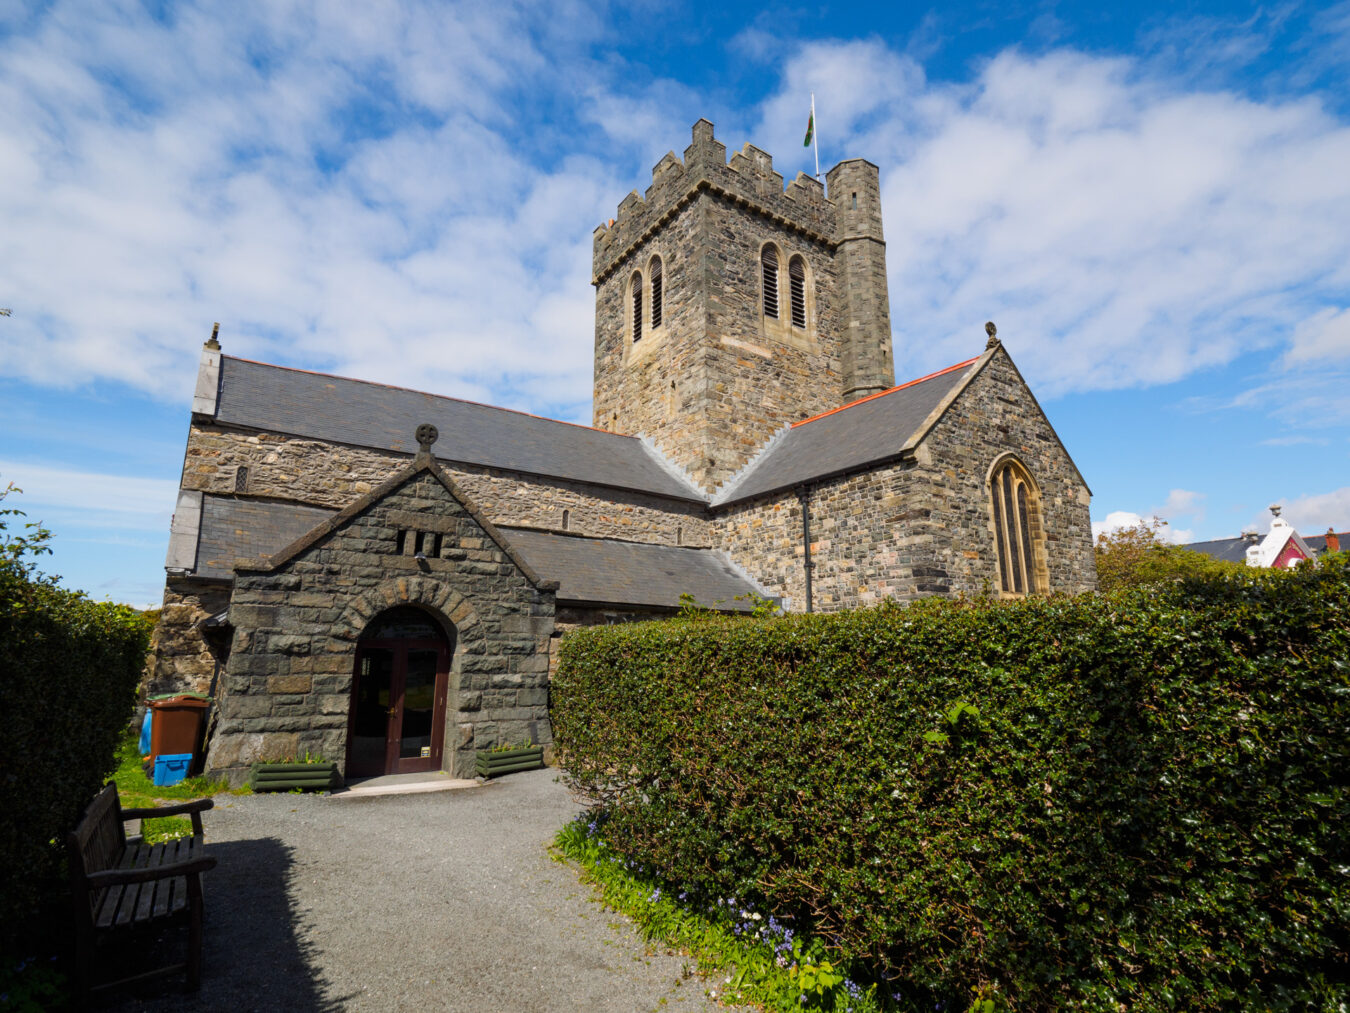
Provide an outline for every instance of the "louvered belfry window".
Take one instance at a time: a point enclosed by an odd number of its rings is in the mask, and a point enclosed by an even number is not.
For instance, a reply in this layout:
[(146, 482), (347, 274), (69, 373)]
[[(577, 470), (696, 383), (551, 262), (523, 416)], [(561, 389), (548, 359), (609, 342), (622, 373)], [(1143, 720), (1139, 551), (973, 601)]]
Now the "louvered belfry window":
[(779, 315), (778, 264), (777, 251), (772, 247), (765, 247), (762, 254), (762, 268), (763, 310), (766, 317), (777, 319)]
[(662, 326), (663, 312), (663, 282), (662, 261), (658, 256), (651, 261), (649, 271), (651, 294), (651, 326), (653, 330)]
[(632, 293), (632, 328), (633, 342), (641, 341), (643, 324), (642, 315), (642, 278), (640, 274), (634, 274), (631, 287)]
[(793, 257), (789, 264), (790, 308), (792, 326), (804, 329), (807, 325), (806, 296), (806, 275), (804, 263), (800, 257)]
[(1035, 493), (1027, 475), (1015, 462), (1009, 461), (995, 471), (991, 484), (991, 491), (998, 561), (1002, 590), (1007, 593), (1024, 594), (1041, 590), (1037, 579), (1031, 517)]

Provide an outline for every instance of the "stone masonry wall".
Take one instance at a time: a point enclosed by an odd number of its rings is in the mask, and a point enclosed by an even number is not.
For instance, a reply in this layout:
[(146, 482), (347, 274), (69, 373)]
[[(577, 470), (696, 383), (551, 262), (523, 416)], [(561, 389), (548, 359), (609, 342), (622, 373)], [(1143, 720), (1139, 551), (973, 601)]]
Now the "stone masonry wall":
[[(380, 611), (403, 604), (420, 604), (454, 632), (443, 765), (458, 776), (472, 776), (475, 749), (528, 738), (546, 745), (552, 743), (547, 714), (547, 679), (554, 610), (553, 592), (537, 590), (513, 561), (429, 471), (422, 471), (378, 502), (273, 571), (245, 571), (238, 574), (229, 612), (236, 627), (228, 666), (221, 682), (220, 723), (208, 757), (208, 770), (240, 781), (252, 761), (311, 752), (344, 762), (355, 650), (362, 631)], [(396, 552), (396, 531), (414, 522), (419, 529), (443, 532), (443, 557), (421, 562)]]
[(200, 623), (227, 608), (231, 591), (228, 586), (205, 583), (184, 578), (170, 577), (166, 585), (161, 616), (152, 637), (143, 686), (144, 692), (149, 695), (177, 692), (208, 693), (217, 661), (201, 632)]
[[(210, 425), (193, 424), (189, 434), (182, 488), (289, 500), (341, 510), (409, 464), (408, 456), (275, 434), (256, 434)], [(563, 509), (569, 510), (569, 530), (583, 535), (676, 545), (678, 531), (683, 545), (706, 547), (712, 543), (705, 509), (701, 505), (563, 480), (527, 477), (492, 469), (443, 462), (442, 468), (493, 523), (561, 530)], [(247, 479), (242, 489), (237, 485), (238, 468), (247, 467)]]
[[(987, 480), (995, 460), (1011, 452), (1028, 468), (1041, 490), (1041, 516), (1051, 591), (1076, 593), (1096, 587), (1087, 490), (1006, 354), (1001, 348), (916, 449), (915, 458), (821, 483), (810, 488), (814, 607), (820, 612), (867, 605), (889, 598), (905, 601), (931, 594), (997, 592), (999, 585)], [(719, 510), (720, 545), (774, 594), (789, 595), (793, 610), (805, 609), (801, 509), (795, 492), (787, 492)]]

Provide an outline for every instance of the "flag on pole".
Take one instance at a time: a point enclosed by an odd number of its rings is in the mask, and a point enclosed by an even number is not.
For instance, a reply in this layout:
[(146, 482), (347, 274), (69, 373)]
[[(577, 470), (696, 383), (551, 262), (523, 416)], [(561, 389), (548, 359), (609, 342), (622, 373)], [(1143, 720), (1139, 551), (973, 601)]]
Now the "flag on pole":
[(807, 147), (811, 146), (814, 134), (814, 110), (812, 109), (809, 119), (803, 146)]

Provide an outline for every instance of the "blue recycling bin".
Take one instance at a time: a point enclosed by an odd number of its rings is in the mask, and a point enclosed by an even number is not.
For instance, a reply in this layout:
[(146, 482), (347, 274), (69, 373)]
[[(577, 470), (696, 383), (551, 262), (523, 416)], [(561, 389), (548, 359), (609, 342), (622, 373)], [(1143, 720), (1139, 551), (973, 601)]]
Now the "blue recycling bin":
[(192, 759), (192, 753), (185, 754), (165, 754), (156, 756), (152, 781), (155, 786), (170, 786), (178, 784), (186, 778)]
[(151, 749), (153, 716), (152, 710), (147, 708), (141, 727), (139, 742), (139, 751), (141, 756), (145, 756), (149, 754)]

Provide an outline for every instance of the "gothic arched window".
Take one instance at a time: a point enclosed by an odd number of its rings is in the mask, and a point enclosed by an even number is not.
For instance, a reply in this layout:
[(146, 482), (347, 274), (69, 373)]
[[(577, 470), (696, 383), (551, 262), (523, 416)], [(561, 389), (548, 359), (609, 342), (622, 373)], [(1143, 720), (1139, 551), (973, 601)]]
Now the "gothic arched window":
[(1039, 493), (1029, 473), (1016, 460), (1008, 459), (997, 466), (991, 475), (990, 490), (1001, 591), (1012, 594), (1028, 594), (1047, 590), (1048, 578), (1041, 526)]
[(642, 301), (642, 274), (634, 272), (631, 282), (631, 325), (632, 341), (635, 343), (641, 340), (643, 324)]
[(651, 310), (650, 319), (650, 326), (654, 330), (662, 326), (663, 314), (663, 280), (662, 259), (657, 256), (652, 258), (649, 268)]
[(766, 317), (777, 319), (779, 315), (779, 259), (777, 249), (771, 245), (763, 249), (761, 257), (762, 291), (763, 312)]
[(789, 263), (790, 317), (792, 326), (805, 329), (807, 325), (806, 273), (805, 262), (800, 256), (794, 256)]

